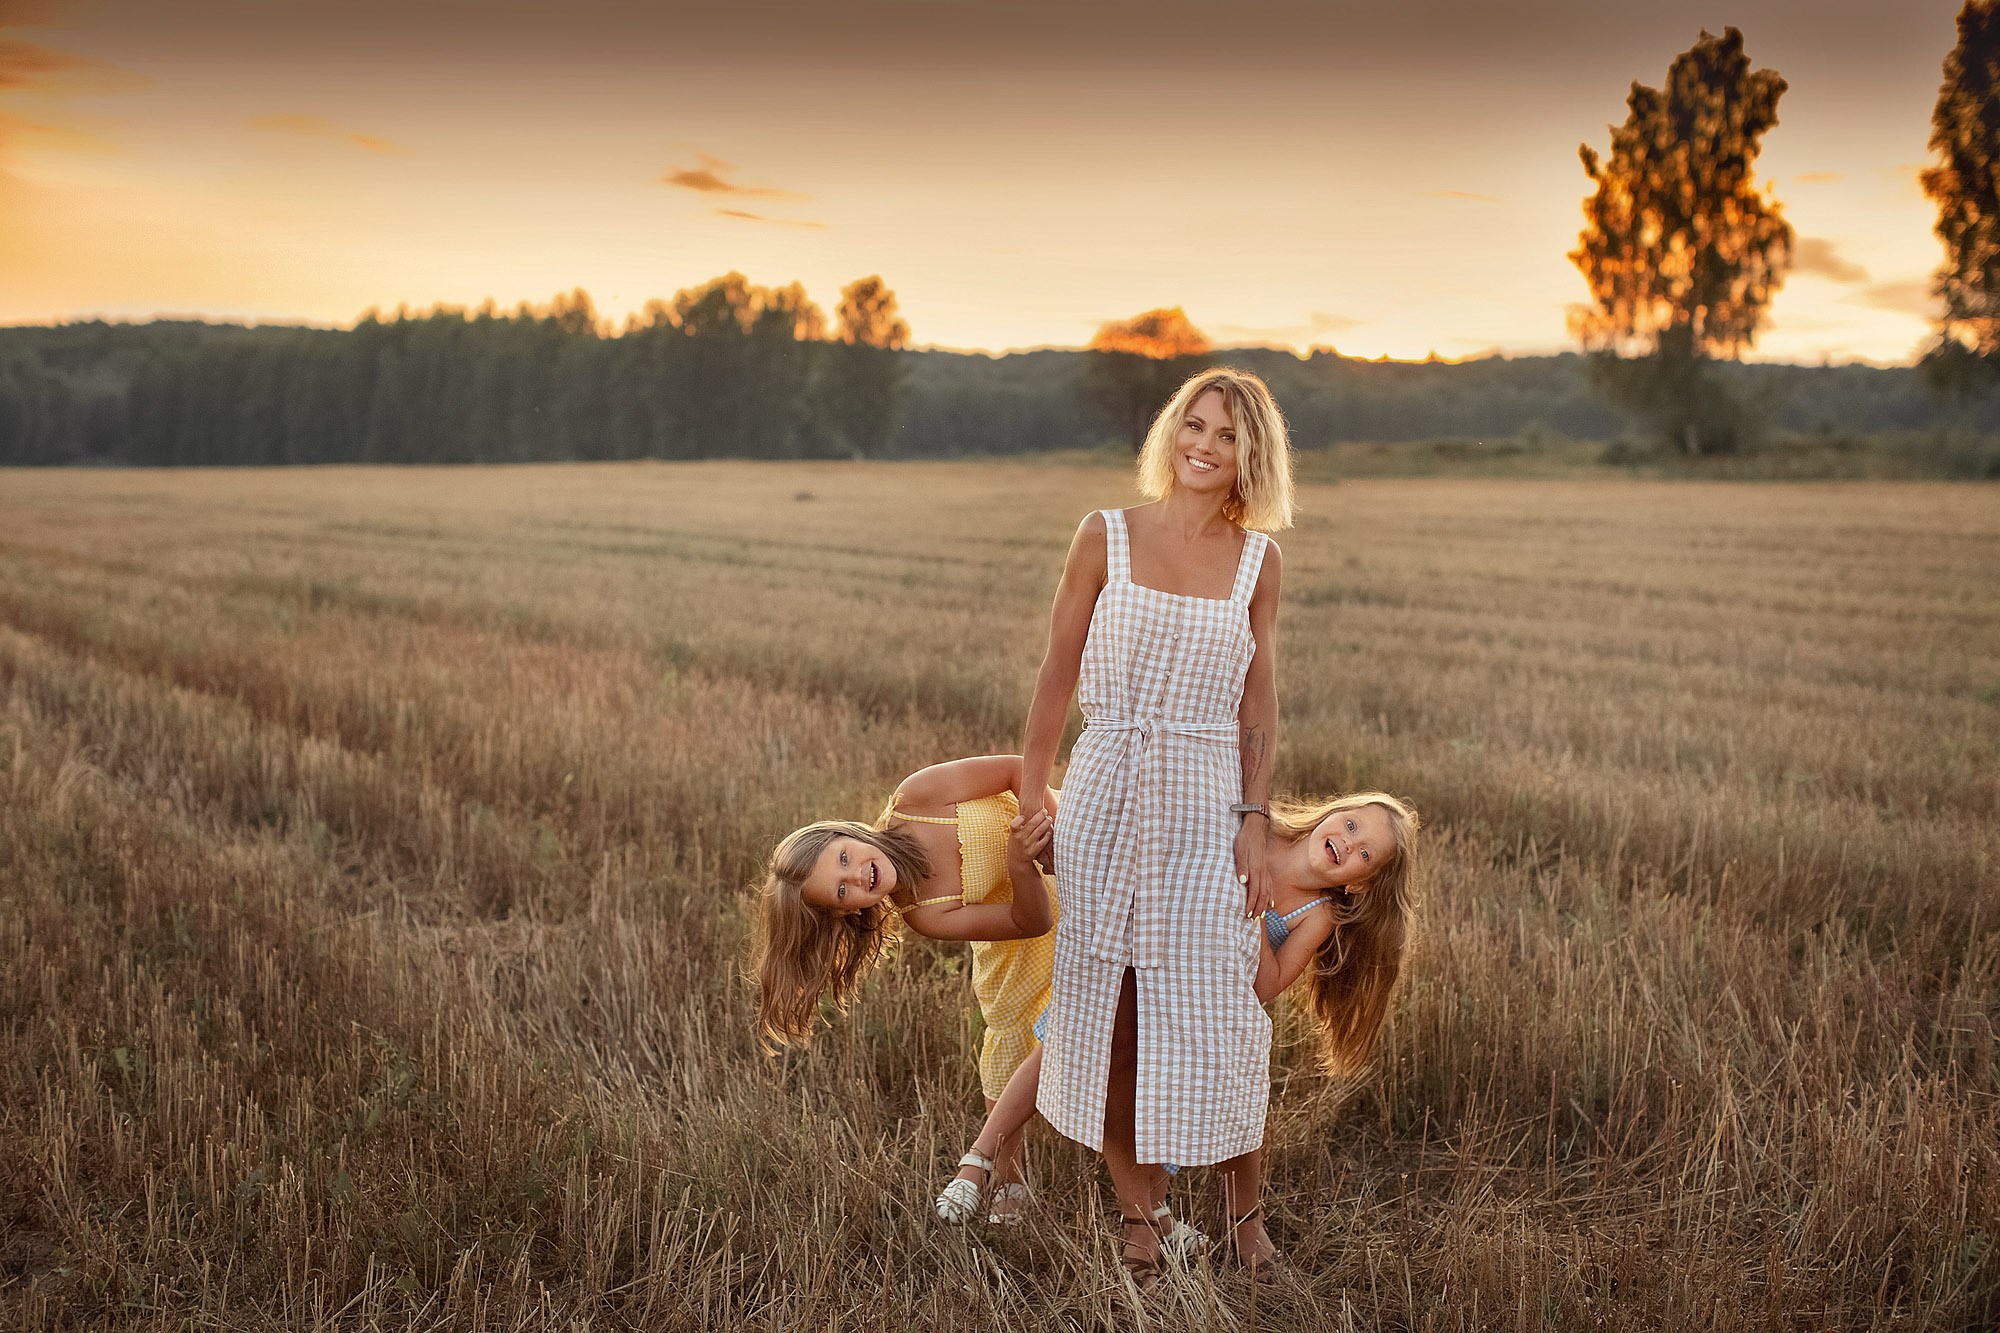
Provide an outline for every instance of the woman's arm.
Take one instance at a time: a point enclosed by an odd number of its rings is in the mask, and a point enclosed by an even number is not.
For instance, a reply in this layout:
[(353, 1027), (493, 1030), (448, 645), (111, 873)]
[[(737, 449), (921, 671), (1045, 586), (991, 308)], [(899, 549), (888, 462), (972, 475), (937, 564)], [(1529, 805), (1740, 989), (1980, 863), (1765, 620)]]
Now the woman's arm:
[(1053, 817), (1044, 811), (1024, 812), (1010, 827), (1006, 861), (1013, 890), (1011, 903), (967, 903), (951, 901), (914, 908), (904, 913), (904, 921), (911, 929), (931, 938), (945, 940), (992, 941), (1038, 937), (1053, 928), (1054, 915), (1047, 885), (1034, 859), (1046, 851), (1053, 835)]
[[(1276, 615), (1281, 583), (1281, 558), (1277, 543), (1271, 542), (1264, 557), (1248, 614), (1256, 648), (1245, 679), (1238, 717), (1242, 773), (1242, 803), (1263, 804), (1268, 801), (1275, 750), (1278, 709), (1275, 683)], [(1273, 904), (1273, 896), (1266, 867), (1267, 815), (1247, 814), (1242, 817), (1235, 844), (1235, 860), (1245, 891), (1245, 915), (1254, 917)]]
[(1330, 906), (1308, 914), (1293, 928), (1282, 949), (1273, 952), (1267, 934), (1260, 929), (1261, 943), (1259, 965), (1255, 981), (1255, 992), (1259, 1003), (1267, 1003), (1288, 988), (1303, 972), (1333, 929), (1333, 913)]
[(1048, 785), (1072, 697), (1077, 685), (1083, 652), (1096, 602), (1107, 578), (1108, 564), (1106, 525), (1101, 514), (1094, 511), (1082, 521), (1073, 540), (1052, 608), (1048, 643), (1025, 726), (1020, 775), (1021, 808), (1025, 814), (1039, 809), (1054, 813), (1048, 795)]

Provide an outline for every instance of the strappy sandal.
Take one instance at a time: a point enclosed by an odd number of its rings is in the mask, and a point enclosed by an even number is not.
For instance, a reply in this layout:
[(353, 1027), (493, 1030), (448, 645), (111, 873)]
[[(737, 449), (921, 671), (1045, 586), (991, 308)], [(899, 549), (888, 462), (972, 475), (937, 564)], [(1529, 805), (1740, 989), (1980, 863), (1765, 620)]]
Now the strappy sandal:
[[(935, 1202), (936, 1212), (941, 1220), (952, 1225), (963, 1225), (981, 1214), (986, 1192), (985, 1187), (961, 1176), (956, 1176), (945, 1185)], [(994, 1165), (993, 1158), (969, 1149), (960, 1160), (960, 1167), (974, 1167), (983, 1172), (987, 1181), (991, 1181)]]
[(1173, 1217), (1170, 1206), (1163, 1204), (1152, 1211), (1153, 1227), (1161, 1237), (1161, 1253), (1175, 1263), (1184, 1265), (1193, 1261), (1210, 1248), (1212, 1238), (1184, 1220)]
[(1261, 1247), (1246, 1253), (1242, 1243), (1240, 1227), (1259, 1218), (1263, 1211), (1262, 1201), (1240, 1216), (1229, 1218), (1229, 1250), (1234, 1259), (1253, 1274), (1283, 1266), (1283, 1257), (1265, 1233)]
[[(1121, 1268), (1140, 1294), (1150, 1294), (1156, 1290), (1160, 1281), (1161, 1237), (1157, 1226), (1152, 1217), (1127, 1214), (1121, 1208)], [(1134, 1237), (1134, 1228), (1139, 1230), (1140, 1240)]]

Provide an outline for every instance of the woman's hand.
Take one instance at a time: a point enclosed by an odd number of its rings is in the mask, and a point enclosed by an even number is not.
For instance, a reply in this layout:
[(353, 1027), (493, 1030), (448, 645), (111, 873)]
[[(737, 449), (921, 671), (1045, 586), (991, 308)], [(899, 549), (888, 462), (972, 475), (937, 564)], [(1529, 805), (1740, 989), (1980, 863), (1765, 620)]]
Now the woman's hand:
[(1267, 845), (1264, 814), (1252, 813), (1244, 816), (1234, 844), (1234, 851), (1239, 881), (1245, 890), (1244, 905), (1246, 918), (1254, 918), (1273, 905), (1272, 891), (1266, 865)]

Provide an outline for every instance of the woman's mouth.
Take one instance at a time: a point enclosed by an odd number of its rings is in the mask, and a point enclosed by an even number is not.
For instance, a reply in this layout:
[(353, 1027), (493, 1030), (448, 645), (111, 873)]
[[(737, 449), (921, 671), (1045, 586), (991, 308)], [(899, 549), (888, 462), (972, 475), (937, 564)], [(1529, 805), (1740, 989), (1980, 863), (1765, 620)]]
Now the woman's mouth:
[(1339, 867), (1342, 863), (1342, 859), (1339, 851), (1331, 838), (1326, 840), (1325, 845), (1335, 867)]
[(1214, 472), (1218, 465), (1190, 456), (1186, 459), (1192, 468), (1200, 472)]
[(870, 881), (869, 884), (871, 891), (876, 888), (879, 881), (879, 863), (871, 861), (869, 868)]

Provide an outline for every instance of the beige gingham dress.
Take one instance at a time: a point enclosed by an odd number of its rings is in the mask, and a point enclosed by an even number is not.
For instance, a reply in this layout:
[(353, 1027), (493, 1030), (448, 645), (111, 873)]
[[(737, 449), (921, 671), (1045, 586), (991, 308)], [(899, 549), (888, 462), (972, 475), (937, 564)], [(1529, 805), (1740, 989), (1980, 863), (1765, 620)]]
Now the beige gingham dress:
[(1244, 916), (1233, 851), (1242, 785), (1237, 719), (1243, 683), (1255, 650), (1248, 610), (1269, 539), (1248, 531), (1230, 597), (1213, 600), (1166, 593), (1131, 582), (1128, 535), (1122, 511), (1106, 510), (1108, 577), (1094, 608), (1081, 663), (1079, 697), (1086, 724), (1072, 751), (1055, 830), (1056, 874), (1064, 913), (1058, 926), (1038, 1109), (1061, 1134), (1100, 1150), (1114, 1013), (1124, 970), (1134, 968), (1137, 998), (1136, 1153), (1141, 1163), (1213, 1164), (1260, 1146), (1268, 1097), (1269, 1019), (1254, 994), (1259, 925)]

